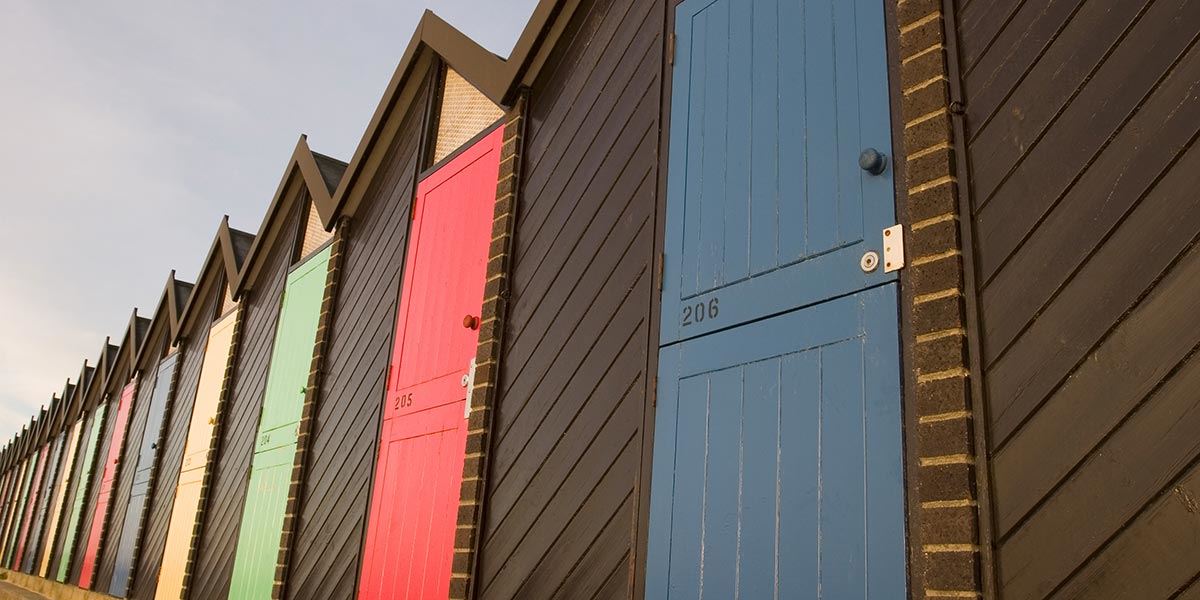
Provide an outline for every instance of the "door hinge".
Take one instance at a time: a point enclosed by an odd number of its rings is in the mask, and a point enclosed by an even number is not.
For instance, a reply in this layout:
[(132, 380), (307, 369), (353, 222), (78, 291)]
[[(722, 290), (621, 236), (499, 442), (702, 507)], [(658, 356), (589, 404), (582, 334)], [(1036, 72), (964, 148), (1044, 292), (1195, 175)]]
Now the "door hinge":
[(905, 266), (905, 257), (903, 225), (894, 225), (883, 230), (882, 234), (883, 238), (883, 254), (884, 272), (889, 273), (897, 271), (901, 269)]
[(672, 31), (668, 37), (668, 45), (667, 52), (669, 65), (673, 66), (675, 64), (676, 42), (676, 34)]
[(656, 266), (657, 282), (657, 289), (661, 294), (663, 287), (664, 270), (665, 258), (665, 254), (661, 252), (658, 256), (658, 261)]

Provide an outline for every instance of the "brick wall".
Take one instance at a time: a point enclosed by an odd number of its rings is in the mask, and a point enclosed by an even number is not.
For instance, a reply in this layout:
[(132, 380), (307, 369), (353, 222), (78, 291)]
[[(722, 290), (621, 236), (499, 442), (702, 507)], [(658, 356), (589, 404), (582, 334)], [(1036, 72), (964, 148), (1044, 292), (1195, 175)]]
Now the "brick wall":
[(508, 294), (508, 280), (520, 170), (521, 151), (527, 98), (523, 95), (507, 114), (500, 160), (494, 217), (479, 335), (474, 386), (470, 392), (471, 406), (453, 562), (450, 596), (451, 600), (464, 600), (471, 596), (473, 578), (483, 506), (490, 434)]
[(906, 218), (908, 267), (904, 274), (904, 315), (911, 327), (905, 354), (907, 389), (916, 392), (908, 407), (916, 412), (916, 432), (909, 431), (908, 444), (915, 447), (916, 463), (909, 465), (908, 488), (917, 505), (910, 536), (917, 544), (913, 577), (919, 584), (916, 593), (925, 598), (982, 598), (974, 433), (974, 415), (969, 383), (958, 184), (956, 173), (952, 111), (947, 53), (945, 17), (941, 0), (898, 0), (896, 13), (899, 32), (899, 62), (905, 181), (901, 190)]

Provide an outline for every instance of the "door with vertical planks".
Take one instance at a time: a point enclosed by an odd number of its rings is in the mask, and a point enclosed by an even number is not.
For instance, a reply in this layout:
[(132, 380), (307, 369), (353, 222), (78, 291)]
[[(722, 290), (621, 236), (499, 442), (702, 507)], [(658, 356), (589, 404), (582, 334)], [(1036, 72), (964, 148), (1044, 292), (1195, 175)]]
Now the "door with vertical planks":
[(42, 489), (39, 494), (29, 535), (28, 544), (21, 566), (21, 571), (33, 574), (37, 565), (43, 541), (47, 516), (53, 496), (56, 492), (55, 486), (57, 473), (67, 432), (63, 431), (49, 441), (46, 465), (40, 478)]
[(29, 491), (26, 499), (16, 545), (12, 556), (11, 569), (21, 570), (30, 536), (30, 531), (38, 503), (38, 498), (41, 491), (42, 483), (49, 446), (44, 444), (33, 456), (32, 477), (30, 481)]
[(118, 545), (114, 568), (108, 591), (111, 596), (124, 597), (129, 587), (143, 517), (149, 497), (150, 486), (157, 463), (158, 445), (166, 415), (172, 380), (178, 357), (177, 353), (162, 360), (157, 368), (146, 424), (138, 448), (133, 483), (121, 531), (113, 533), (119, 536), (115, 541)]
[(718, 598), (796, 598), (877, 599), (903, 597), (907, 586), (901, 435), (897, 275), (882, 266), (883, 230), (895, 223), (893, 178), (884, 156), (892, 148), (883, 2), (875, 0), (685, 0), (676, 6), (676, 50), (672, 78), (661, 322), (645, 585), (647, 600)]
[(114, 418), (116, 419), (109, 447), (109, 451), (101, 472), (100, 486), (92, 522), (84, 552), (81, 557), (82, 565), (80, 574), (79, 587), (90, 590), (94, 580), (96, 563), (100, 549), (100, 545), (108, 522), (107, 516), (122, 452), (136, 386), (136, 378), (122, 389)]
[(237, 311), (233, 311), (215, 323), (209, 333), (178, 479), (155, 596), (158, 600), (179, 600), (182, 595), (186, 564), (193, 549), (192, 538), (201, 501), (201, 487), (209, 467), (210, 451), (215, 433), (222, 388), (232, 347)]
[(56, 571), (55, 579), (60, 582), (66, 582), (74, 556), (75, 542), (90, 483), (94, 474), (94, 466), (98, 443), (107, 410), (107, 403), (101, 403), (96, 409), (88, 426), (88, 433), (82, 450), (80, 479), (76, 484), (67, 517), (63, 540), (62, 551)]
[(37, 576), (44, 578), (49, 577), (49, 568), (51, 556), (56, 543), (62, 514), (64, 507), (71, 475), (74, 468), (80, 432), (83, 420), (81, 417), (70, 428), (63, 451), (65, 455), (57, 477), (49, 512), (47, 516), (48, 522), (38, 567)]
[(453, 544), (465, 450), (467, 408), (465, 403), (478, 341), (477, 331), (484, 290), (503, 131), (500, 127), (418, 184), (387, 387), (359, 596), (362, 600), (446, 598), (449, 592)]
[(238, 600), (263, 600), (271, 597), (282, 536), (288, 490), (297, 447), (298, 428), (314, 352), (321, 306), (327, 279), (331, 247), (327, 247), (296, 267), (288, 276), (271, 360), (239, 535), (229, 599)]

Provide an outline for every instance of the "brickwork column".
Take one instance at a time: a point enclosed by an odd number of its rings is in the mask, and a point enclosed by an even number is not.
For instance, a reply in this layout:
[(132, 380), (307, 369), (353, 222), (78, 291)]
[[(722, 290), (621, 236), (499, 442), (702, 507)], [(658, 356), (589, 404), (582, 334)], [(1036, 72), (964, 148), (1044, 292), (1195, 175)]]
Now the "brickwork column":
[(958, 184), (956, 174), (943, 0), (898, 0), (896, 14), (899, 29), (901, 108), (903, 122), (904, 180), (908, 266), (904, 273), (905, 297), (904, 313), (912, 325), (912, 338), (906, 341), (905, 363), (916, 397), (909, 410), (916, 409), (916, 432), (908, 432), (908, 444), (916, 448), (917, 464), (909, 466), (908, 493), (917, 499), (916, 522), (909, 525), (916, 541), (920, 586), (924, 598), (982, 598), (980, 571), (980, 543), (973, 414), (969, 383)]
[(298, 430), (297, 445), (285, 511), (272, 594), (273, 600), (285, 598), (288, 567), (299, 520), (304, 487), (304, 478), (308, 454), (311, 449), (311, 441), (322, 380), (322, 374), (329, 344), (334, 312), (336, 304), (339, 276), (344, 263), (345, 241), (350, 228), (349, 218), (342, 217), (335, 228), (312, 360)]
[(474, 387), (470, 391), (471, 411), (469, 417), (465, 460), (455, 541), (450, 596), (451, 600), (464, 600), (474, 594), (473, 585), (486, 483), (490, 431), (493, 417), (508, 296), (508, 281), (511, 264), (511, 253), (521, 169), (521, 156), (527, 96), (523, 95), (505, 116), (504, 139), (501, 153), (494, 218), (478, 344)]

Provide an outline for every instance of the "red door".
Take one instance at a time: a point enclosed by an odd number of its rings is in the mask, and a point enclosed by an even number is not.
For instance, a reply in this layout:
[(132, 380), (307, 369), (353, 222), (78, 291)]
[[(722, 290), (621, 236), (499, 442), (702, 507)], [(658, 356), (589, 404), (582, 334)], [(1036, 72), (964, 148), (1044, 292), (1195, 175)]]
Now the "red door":
[(445, 599), (448, 595), (466, 435), (466, 384), (478, 341), (477, 329), (483, 297), (503, 130), (499, 128), (421, 182), (416, 196), (389, 378), (360, 589), (361, 599)]
[(91, 590), (94, 580), (96, 562), (110, 501), (117, 469), (121, 454), (135, 389), (135, 382), (131, 382), (123, 389), (115, 416), (116, 420), (106, 460), (103, 464), (102, 476), (93, 518), (82, 560), (79, 587)]

